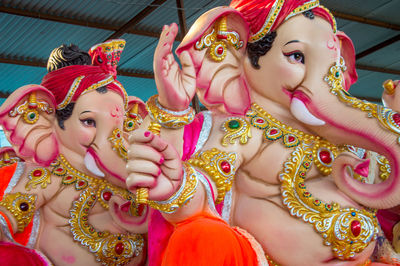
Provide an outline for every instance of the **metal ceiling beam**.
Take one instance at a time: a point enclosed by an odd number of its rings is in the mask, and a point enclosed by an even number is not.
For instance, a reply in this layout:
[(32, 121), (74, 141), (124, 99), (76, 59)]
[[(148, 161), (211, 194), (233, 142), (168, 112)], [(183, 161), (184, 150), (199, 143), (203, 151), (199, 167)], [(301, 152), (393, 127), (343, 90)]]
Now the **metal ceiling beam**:
[(380, 67), (371, 66), (359, 64), (356, 64), (356, 68), (361, 70), (365, 70), (375, 72), (377, 72), (389, 74), (400, 75), (400, 70), (384, 68)]
[[(8, 58), (0, 55), (0, 63), (29, 66), (40, 67), (45, 67), (46, 69), (47, 63), (48, 62), (41, 60), (37, 59), (28, 61), (29, 60), (24, 60), (13, 58)], [(138, 70), (122, 69), (117, 69), (119, 77), (120, 76), (127, 76), (141, 78), (153, 79), (155, 77), (154, 76), (153, 72), (142, 71)]]
[(348, 14), (336, 11), (331, 11), (333, 15), (337, 18), (353, 21), (365, 24), (367, 24), (375, 26), (382, 27), (394, 30), (400, 31), (400, 25), (393, 24), (381, 21), (366, 18), (350, 14)]
[(394, 43), (400, 40), (400, 34), (397, 35), (389, 39), (367, 49), (361, 52), (356, 55), (356, 60), (357, 60), (366, 56), (377, 51)]
[[(155, 0), (145, 8), (138, 14), (125, 24), (121, 27), (114, 33), (108, 37), (105, 41), (107, 40), (121, 37), (124, 34), (128, 32), (128, 30), (136, 25), (155, 10), (161, 5), (167, 1), (165, 0)], [(158, 33), (157, 38), (159, 35)]]
[[(51, 21), (75, 25), (100, 29), (105, 30), (113, 31), (117, 31), (121, 28), (111, 24), (106, 24), (97, 22), (93, 22), (82, 20), (72, 19), (60, 16), (52, 15), (44, 13), (35, 12), (13, 8), (4, 7), (0, 6), (0, 12), (20, 16), (22, 16), (39, 19)], [(159, 36), (159, 32), (153, 32), (141, 30), (136, 29), (132, 27), (126, 30), (126, 34), (127, 33), (144, 36), (158, 38)]]

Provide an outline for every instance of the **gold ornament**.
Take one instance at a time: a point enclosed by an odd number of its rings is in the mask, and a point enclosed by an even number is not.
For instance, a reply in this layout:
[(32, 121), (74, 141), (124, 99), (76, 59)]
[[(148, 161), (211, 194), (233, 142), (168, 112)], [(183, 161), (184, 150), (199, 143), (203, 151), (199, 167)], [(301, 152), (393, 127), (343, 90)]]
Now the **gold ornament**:
[(29, 173), (28, 178), (30, 179), (25, 186), (25, 188), (28, 192), (32, 188), (36, 188), (39, 184), (42, 189), (48, 188), (47, 187), (47, 185), (51, 183), (51, 173), (48, 169), (44, 168), (36, 168)]
[(374, 212), (370, 212), (365, 210), (359, 210), (352, 208), (340, 208), (339, 204), (335, 203), (326, 203), (314, 197), (307, 189), (305, 184), (306, 174), (314, 163), (323, 175), (327, 175), (331, 173), (331, 167), (334, 160), (339, 153), (345, 150), (344, 147), (339, 148), (318, 136), (309, 135), (301, 131), (292, 128), (275, 119), (263, 110), (261, 107), (254, 103), (247, 114), (250, 119), (252, 125), (263, 130), (265, 139), (272, 140), (277, 140), (283, 137), (283, 145), (288, 148), (295, 148), (290, 157), (284, 164), (284, 167), (279, 176), (281, 183), (281, 194), (283, 198), (283, 202), (288, 208), (291, 215), (300, 218), (304, 221), (313, 225), (314, 229), (324, 238), (324, 244), (330, 246), (334, 255), (340, 259), (346, 260), (354, 257), (355, 253), (360, 252), (372, 241), (376, 238), (376, 234), (378, 230), (377, 220)]
[(22, 115), (23, 118), (26, 123), (30, 124), (34, 124), (38, 121), (39, 117), (39, 111), (45, 112), (50, 115), (53, 111), (53, 110), (47, 102), (37, 100), (36, 96), (36, 92), (31, 92), (29, 96), (28, 101), (26, 101), (9, 112), (9, 116), (11, 117), (15, 117), (18, 115)]
[(166, 213), (173, 213), (179, 209), (182, 206), (188, 203), (193, 197), (195, 193), (197, 186), (198, 182), (195, 174), (195, 170), (189, 165), (184, 164), (184, 174), (181, 185), (180, 189), (176, 192), (168, 199), (164, 201), (155, 201), (149, 200), (148, 205), (153, 208)]
[(313, 152), (314, 164), (323, 175), (329, 175), (332, 170), (332, 165), (335, 159), (341, 150), (334, 145), (325, 140), (322, 139), (318, 136), (310, 135), (286, 125), (274, 118), (254, 102), (246, 115), (250, 120), (251, 125), (264, 131), (263, 135), (266, 140), (275, 141), (281, 139), (284, 146), (287, 148), (295, 147), (299, 145), (303, 142), (313, 142)]
[(186, 110), (178, 112), (172, 111), (164, 108), (159, 104), (157, 99), (158, 95), (153, 95), (155, 96), (150, 97), (146, 104), (147, 109), (151, 118), (154, 120), (164, 128), (177, 129), (181, 128), (186, 125), (191, 123), (195, 117), (195, 113), (193, 109), (189, 106)]
[(80, 172), (72, 167), (62, 154), (59, 158), (50, 164), (53, 168), (52, 173), (58, 176), (62, 177), (62, 184), (67, 185), (75, 185), (75, 189), (81, 192), (78, 200), (73, 202), (73, 206), (70, 212), (71, 216), (69, 222), (74, 239), (79, 242), (82, 246), (87, 247), (89, 251), (95, 255), (96, 259), (104, 265), (123, 265), (127, 263), (134, 257), (138, 256), (142, 251), (144, 244), (143, 237), (139, 234), (112, 234), (107, 231), (102, 232), (95, 229), (88, 221), (89, 212), (94, 206), (97, 200), (103, 208), (109, 210), (109, 201), (113, 195), (117, 195), (132, 203), (129, 212), (133, 215), (138, 215), (137, 205), (134, 200), (134, 194), (120, 187), (113, 185), (106, 180), (92, 177)]
[(124, 122), (124, 129), (126, 132), (130, 132), (132, 131), (143, 122), (143, 120), (139, 113), (139, 104), (136, 103), (129, 111), (130, 112), (127, 112), (125, 121)]
[(127, 161), (127, 149), (124, 147), (121, 129), (117, 128), (115, 129), (114, 129), (111, 135), (108, 139), (111, 143), (112, 145), (112, 149), (117, 152), (118, 156)]
[(18, 162), (21, 161), (19, 157), (10, 157), (10, 154), (6, 151), (5, 151), (0, 158), (0, 168), (5, 167), (3, 166), (8, 166)]
[(212, 179), (215, 183), (217, 187), (218, 193), (216, 200), (216, 204), (220, 203), (224, 198), (226, 193), (231, 189), (234, 177), (236, 171), (235, 164), (237, 156), (236, 153), (227, 153), (219, 150), (215, 148), (201, 152), (196, 153), (194, 157), (188, 160), (188, 163), (192, 166), (199, 168), (205, 171)]
[(360, 110), (367, 113), (367, 118), (375, 118), (379, 123), (383, 127), (392, 132), (396, 135), (398, 144), (400, 144), (400, 125), (398, 124), (400, 120), (400, 114), (388, 108), (362, 100), (356, 98), (351, 96), (347, 91), (343, 89), (342, 85), (343, 77), (343, 73), (346, 69), (345, 63), (343, 58), (341, 58), (340, 62), (334, 65), (329, 69), (329, 73), (325, 76), (324, 80), (329, 84), (330, 88), (330, 92), (338, 97), (338, 99), (347, 105)]
[(377, 162), (379, 166), (379, 176), (381, 180), (387, 180), (391, 172), (391, 169), (390, 164), (386, 157), (385, 157), (381, 155), (377, 155), (376, 158)]
[(388, 95), (393, 95), (395, 91), (395, 88), (393, 80), (389, 79), (385, 81), (382, 85), (382, 86)]
[(138, 256), (142, 252), (144, 245), (143, 237), (139, 234), (132, 234), (128, 233), (124, 234), (112, 234), (108, 231), (97, 231), (88, 221), (89, 212), (93, 207), (98, 198), (96, 195), (96, 188), (89, 187), (81, 193), (79, 199), (75, 201), (71, 210), (70, 209), (71, 217), (69, 220), (71, 227), (71, 231), (75, 240), (79, 242), (83, 246), (88, 248), (90, 252), (94, 253), (97, 261), (101, 262), (104, 265), (123, 265), (128, 263), (133, 258)]
[(234, 31), (227, 31), (227, 17), (225, 16), (218, 20), (220, 21), (215, 23), (215, 27), (213, 28), (211, 33), (202, 36), (200, 40), (196, 42), (195, 47), (196, 50), (202, 50), (209, 47), (209, 54), (212, 59), (217, 62), (221, 62), (226, 57), (227, 53), (227, 44), (231, 45), (237, 50), (243, 47), (244, 43), (242, 39), (241, 41), (238, 33)]
[(221, 142), (221, 145), (226, 146), (228, 146), (228, 142), (230, 144), (234, 144), (236, 139), (240, 138), (239, 140), (241, 145), (242, 144), (246, 144), (248, 140), (251, 136), (250, 126), (248, 122), (245, 119), (237, 117), (232, 117), (224, 121), (224, 122), (221, 127), (222, 130), (227, 133), (223, 138)]
[(26, 226), (30, 223), (33, 217), (35, 210), (35, 205), (37, 197), (36, 195), (17, 192), (15, 193), (5, 194), (3, 198), (0, 202), (0, 206), (5, 208), (13, 215), (17, 222), (17, 232), (22, 232)]
[(324, 239), (324, 244), (331, 247), (332, 251), (336, 257), (343, 260), (347, 260), (353, 257), (367, 247), (371, 241), (375, 240), (378, 232), (378, 226), (377, 219), (374, 212), (370, 212), (366, 210), (360, 210), (353, 208), (340, 208), (339, 204), (335, 203), (327, 204), (315, 198), (306, 189), (304, 180), (313, 160), (312, 146), (312, 142), (302, 142), (293, 152), (291, 156), (284, 164), (284, 168), (280, 175), (280, 179), (282, 183), (281, 189), (281, 193), (283, 197), (283, 202), (288, 208), (292, 216), (301, 218), (306, 222), (312, 224), (314, 228)]

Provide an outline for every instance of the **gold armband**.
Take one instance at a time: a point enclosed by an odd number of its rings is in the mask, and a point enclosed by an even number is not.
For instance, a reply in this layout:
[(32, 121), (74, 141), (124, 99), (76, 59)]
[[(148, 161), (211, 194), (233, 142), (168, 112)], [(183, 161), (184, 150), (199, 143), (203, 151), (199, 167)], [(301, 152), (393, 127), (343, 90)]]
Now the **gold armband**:
[(212, 179), (215, 183), (217, 187), (218, 193), (216, 200), (216, 204), (220, 203), (224, 198), (226, 193), (231, 189), (236, 169), (235, 170), (236, 153), (227, 153), (219, 150), (215, 148), (207, 151), (201, 152), (196, 154), (194, 158), (189, 159), (188, 162), (191, 165), (199, 168), (205, 171)]
[(35, 204), (37, 197), (36, 195), (22, 193), (16, 192), (18, 193), (5, 194), (2, 201), (0, 201), (0, 205), (6, 208), (15, 218), (18, 226), (17, 231), (22, 232), (26, 226), (30, 223), (33, 217), (35, 209)]
[(190, 165), (184, 164), (184, 174), (181, 187), (177, 192), (168, 199), (164, 201), (155, 201), (149, 200), (148, 205), (153, 208), (161, 211), (167, 213), (174, 213), (177, 209), (186, 204), (192, 199), (195, 193), (197, 187), (198, 181), (196, 177), (195, 171)]
[(172, 111), (162, 107), (159, 103), (157, 99), (158, 95), (153, 95), (155, 96), (150, 97), (146, 104), (146, 107), (149, 113), (150, 117), (158, 123), (164, 128), (177, 129), (181, 128), (186, 125), (191, 123), (195, 117), (195, 113), (192, 107), (189, 106), (186, 110), (177, 112), (176, 111)]

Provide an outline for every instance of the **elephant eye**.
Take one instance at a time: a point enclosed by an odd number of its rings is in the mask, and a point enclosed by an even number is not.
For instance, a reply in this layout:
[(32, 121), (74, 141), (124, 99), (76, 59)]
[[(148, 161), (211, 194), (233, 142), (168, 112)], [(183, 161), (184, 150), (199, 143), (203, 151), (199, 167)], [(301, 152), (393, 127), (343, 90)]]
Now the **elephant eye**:
[(82, 124), (88, 127), (96, 127), (96, 123), (95, 120), (88, 118), (86, 119), (82, 119), (80, 120)]
[(293, 51), (295, 52), (285, 53), (284, 52), (284, 56), (286, 56), (288, 58), (289, 62), (294, 63), (300, 63), (304, 64), (305, 62), (305, 58), (303, 53), (299, 51)]

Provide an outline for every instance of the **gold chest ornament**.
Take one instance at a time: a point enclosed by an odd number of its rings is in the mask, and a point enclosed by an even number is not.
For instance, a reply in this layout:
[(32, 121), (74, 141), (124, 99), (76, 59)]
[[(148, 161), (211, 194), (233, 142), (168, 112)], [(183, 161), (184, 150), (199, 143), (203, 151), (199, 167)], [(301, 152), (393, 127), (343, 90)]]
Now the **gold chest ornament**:
[(103, 208), (108, 209), (108, 202), (113, 195), (118, 195), (132, 202), (130, 211), (133, 215), (137, 215), (134, 201), (134, 195), (126, 190), (111, 184), (105, 180), (91, 177), (73, 168), (61, 154), (59, 158), (51, 164), (53, 174), (62, 177), (62, 184), (67, 185), (74, 185), (76, 190), (82, 191), (78, 200), (74, 201), (70, 211), (71, 217), (69, 221), (73, 238), (95, 255), (96, 259), (104, 265), (122, 265), (126, 264), (133, 258), (137, 256), (142, 252), (144, 245), (143, 237), (139, 234), (132, 234), (128, 233), (122, 234), (113, 234), (107, 231), (97, 231), (88, 221), (89, 213), (98, 200)]
[(350, 259), (366, 248), (371, 241), (375, 240), (378, 232), (378, 225), (375, 211), (361, 210), (353, 208), (340, 208), (339, 204), (335, 203), (326, 203), (314, 197), (307, 189), (305, 183), (305, 179), (307, 174), (313, 163), (323, 175), (329, 175), (332, 170), (331, 166), (335, 158), (342, 150), (317, 136), (310, 135), (290, 127), (273, 118), (259, 106), (253, 103), (246, 116), (250, 119), (251, 125), (264, 131), (264, 139), (269, 140), (276, 141), (280, 139), (285, 147), (294, 149), (290, 156), (284, 164), (283, 169), (279, 176), (281, 183), (281, 193), (283, 201), (292, 216), (301, 218), (305, 222), (312, 224), (315, 231), (323, 237), (325, 245), (331, 246), (332, 251), (337, 258), (344, 260)]

